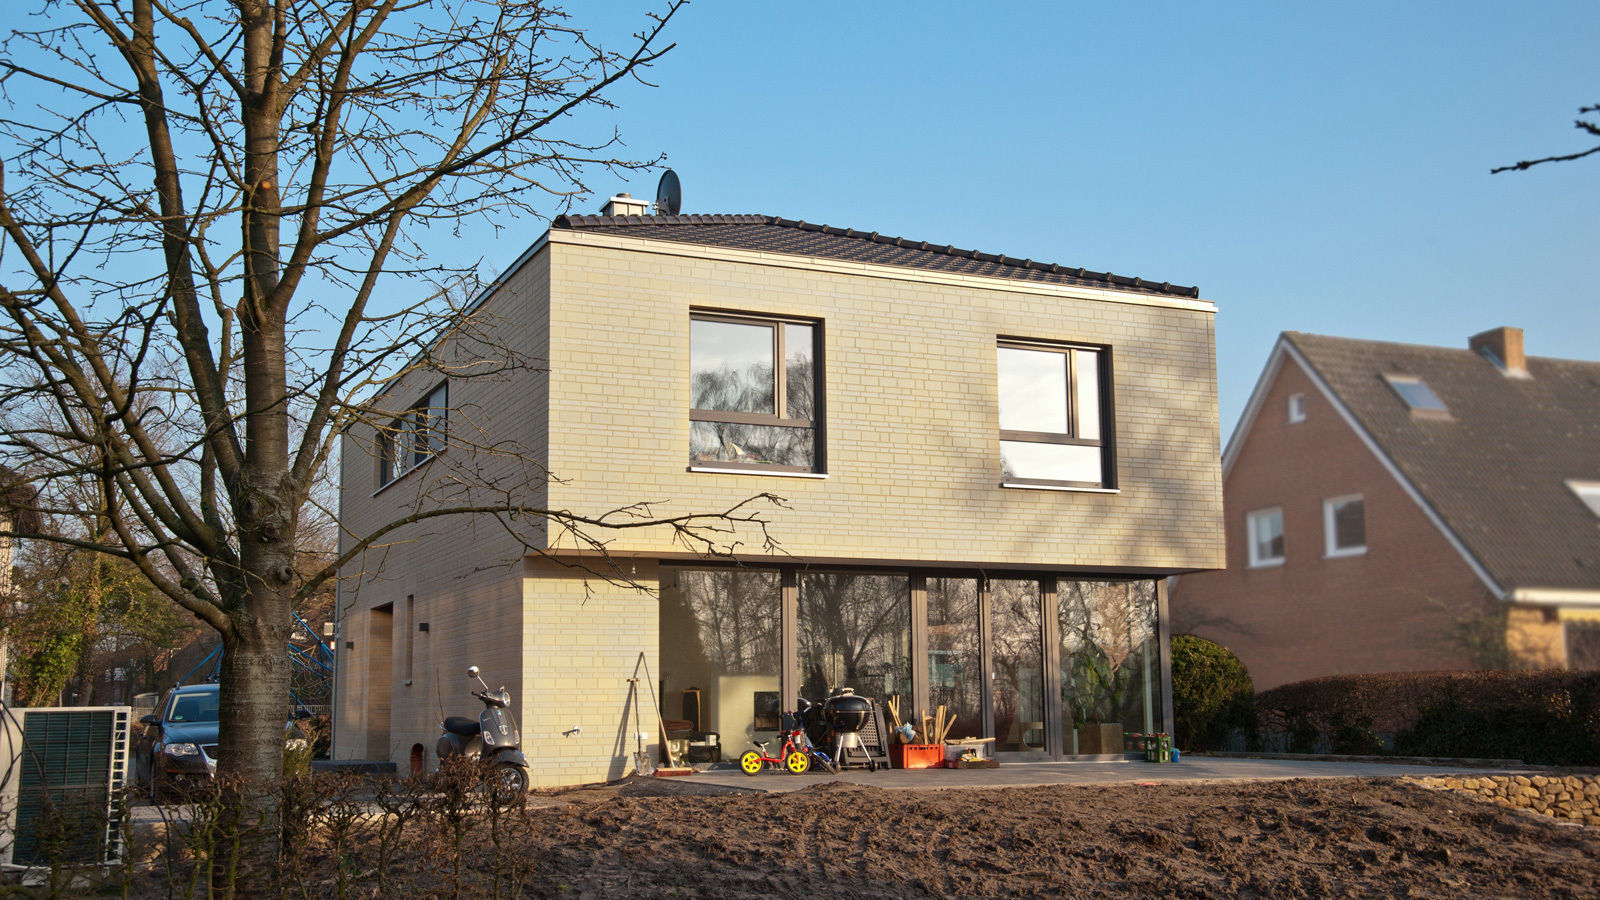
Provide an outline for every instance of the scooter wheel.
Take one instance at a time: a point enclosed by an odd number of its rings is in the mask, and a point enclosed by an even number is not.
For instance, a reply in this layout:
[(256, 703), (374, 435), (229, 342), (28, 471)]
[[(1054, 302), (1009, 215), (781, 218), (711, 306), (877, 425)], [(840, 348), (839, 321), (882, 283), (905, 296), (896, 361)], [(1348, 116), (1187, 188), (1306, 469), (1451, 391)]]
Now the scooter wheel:
[(509, 763), (504, 763), (496, 766), (491, 774), (493, 787), (496, 794), (508, 797), (516, 796), (527, 792), (529, 785), (529, 780), (527, 771), (524, 767)]
[(747, 776), (754, 776), (760, 774), (763, 768), (762, 756), (754, 750), (750, 750), (743, 753), (740, 758), (740, 768)]
[(802, 751), (794, 750), (785, 757), (785, 766), (788, 772), (794, 775), (803, 775), (810, 769), (810, 759), (808, 754)]
[(867, 768), (869, 772), (874, 772), (878, 769), (878, 764), (876, 760), (869, 758)]

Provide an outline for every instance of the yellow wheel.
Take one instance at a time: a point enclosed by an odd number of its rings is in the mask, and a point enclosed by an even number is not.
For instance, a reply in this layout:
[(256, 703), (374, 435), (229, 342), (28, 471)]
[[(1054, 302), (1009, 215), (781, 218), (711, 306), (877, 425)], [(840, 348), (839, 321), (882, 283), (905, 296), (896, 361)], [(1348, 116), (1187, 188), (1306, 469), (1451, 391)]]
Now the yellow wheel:
[(760, 774), (764, 765), (760, 754), (754, 750), (749, 750), (742, 754), (740, 758), (740, 768), (746, 775), (753, 776)]
[(810, 759), (808, 754), (802, 751), (794, 750), (785, 757), (785, 767), (792, 775), (803, 775), (810, 769)]

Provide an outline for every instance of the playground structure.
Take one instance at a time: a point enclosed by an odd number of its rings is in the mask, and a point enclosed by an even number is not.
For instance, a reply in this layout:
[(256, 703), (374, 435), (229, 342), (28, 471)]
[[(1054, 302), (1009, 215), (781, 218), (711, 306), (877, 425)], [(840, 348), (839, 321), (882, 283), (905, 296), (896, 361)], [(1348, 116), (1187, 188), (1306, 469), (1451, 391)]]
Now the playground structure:
[[(332, 650), (299, 614), (294, 614), (292, 631), (287, 646), (292, 666), (290, 692), (294, 712), (304, 711), (314, 716), (327, 716), (331, 709), (333, 667), (334, 663)], [(220, 644), (177, 683), (180, 685), (193, 683), (195, 678), (203, 673), (202, 681), (209, 683), (219, 681), (223, 650)]]

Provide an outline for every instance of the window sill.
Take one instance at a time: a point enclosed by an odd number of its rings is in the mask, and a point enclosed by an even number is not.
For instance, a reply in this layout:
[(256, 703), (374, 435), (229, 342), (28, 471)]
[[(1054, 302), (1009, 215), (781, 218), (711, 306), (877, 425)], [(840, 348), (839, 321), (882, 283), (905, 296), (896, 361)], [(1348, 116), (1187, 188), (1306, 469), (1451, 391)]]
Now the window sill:
[(1003, 488), (1027, 490), (1112, 494), (1120, 494), (1120, 489), (1110, 488), (1075, 487), (1060, 485), (1048, 485), (1003, 482), (999, 485)]
[(697, 466), (688, 466), (687, 471), (694, 473), (767, 476), (806, 479), (828, 479), (828, 473), (812, 473), (754, 469), (750, 468), (728, 468)]
[(1367, 551), (1367, 547), (1363, 546), (1358, 548), (1348, 548), (1326, 552), (1324, 558), (1331, 559), (1364, 556)]
[(1248, 564), (1247, 568), (1252, 569), (1258, 569), (1280, 567), (1286, 564), (1286, 557), (1274, 559), (1255, 561)]

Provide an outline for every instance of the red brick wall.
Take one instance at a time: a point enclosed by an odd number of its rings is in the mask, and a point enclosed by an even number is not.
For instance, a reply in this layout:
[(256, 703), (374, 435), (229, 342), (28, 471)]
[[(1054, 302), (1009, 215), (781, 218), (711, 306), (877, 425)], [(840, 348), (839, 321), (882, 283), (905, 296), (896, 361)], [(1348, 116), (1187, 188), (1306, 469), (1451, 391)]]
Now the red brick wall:
[[(1227, 569), (1179, 578), (1170, 597), (1175, 633), (1193, 633), (1231, 648), (1247, 666), (1258, 690), (1321, 675), (1469, 667), (1472, 661), (1446, 638), (1454, 617), (1431, 600), (1464, 613), (1487, 608), (1491, 596), (1466, 563), (1291, 358), (1286, 358), (1224, 484)], [(1360, 556), (1324, 558), (1323, 499), (1357, 493), (1364, 495), (1367, 552)], [(1283, 508), (1285, 564), (1249, 569), (1246, 513), (1276, 506)], [(1288, 397), (1299, 392), (1306, 397), (1306, 421), (1288, 424)]]

